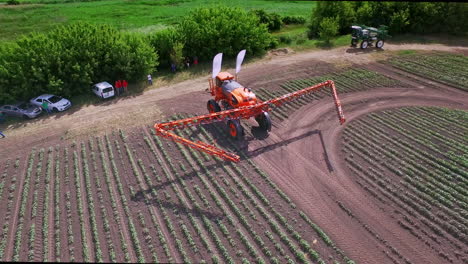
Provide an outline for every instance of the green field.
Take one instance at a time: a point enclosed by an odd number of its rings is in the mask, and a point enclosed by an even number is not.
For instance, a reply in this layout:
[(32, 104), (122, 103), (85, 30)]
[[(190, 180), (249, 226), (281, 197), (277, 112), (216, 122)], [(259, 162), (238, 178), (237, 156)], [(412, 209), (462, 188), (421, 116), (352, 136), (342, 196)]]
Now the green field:
[(258, 8), (264, 9), (268, 12), (276, 12), (282, 15), (299, 15), (309, 18), (312, 9), (316, 3), (311, 1), (282, 1), (256, 0), (252, 1), (244, 0), (190, 0), (162, 0), (158, 1), (144, 0), (115, 0), (93, 1), (53, 0), (34, 0), (20, 1), (21, 5), (9, 6), (4, 3), (8, 0), (0, 0), (0, 41), (13, 40), (23, 34), (35, 31), (48, 31), (57, 25), (83, 21), (94, 23), (103, 23), (111, 25), (121, 30), (151, 32), (175, 23), (183, 16), (198, 7), (209, 7), (221, 4), (233, 7), (241, 7), (247, 10)]

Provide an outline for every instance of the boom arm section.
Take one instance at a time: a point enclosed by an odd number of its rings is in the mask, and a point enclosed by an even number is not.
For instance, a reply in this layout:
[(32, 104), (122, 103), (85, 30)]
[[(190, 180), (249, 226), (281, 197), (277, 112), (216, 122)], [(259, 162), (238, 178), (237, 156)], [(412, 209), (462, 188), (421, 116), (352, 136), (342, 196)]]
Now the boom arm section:
[(276, 98), (251, 106), (242, 107), (210, 114), (187, 118), (179, 120), (163, 123), (158, 123), (154, 125), (157, 135), (165, 137), (177, 142), (212, 155), (217, 156), (225, 160), (237, 162), (241, 159), (239, 156), (233, 153), (227, 152), (212, 145), (210, 145), (200, 141), (195, 142), (181, 137), (168, 131), (180, 128), (223, 121), (233, 119), (247, 119), (272, 110), (284, 104), (309, 93), (318, 90), (323, 87), (328, 86), (331, 90), (340, 124), (344, 124), (345, 120), (340, 101), (337, 95), (336, 89), (333, 81), (329, 80), (322, 83), (294, 92), (286, 94), (280, 97)]

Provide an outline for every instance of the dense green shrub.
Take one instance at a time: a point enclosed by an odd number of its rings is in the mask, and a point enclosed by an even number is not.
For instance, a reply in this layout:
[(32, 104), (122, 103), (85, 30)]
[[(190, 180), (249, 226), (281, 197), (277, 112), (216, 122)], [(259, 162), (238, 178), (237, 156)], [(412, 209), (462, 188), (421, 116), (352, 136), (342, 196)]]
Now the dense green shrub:
[(286, 16), (282, 17), (282, 22), (287, 25), (292, 24), (304, 24), (306, 23), (306, 19), (304, 17), (300, 16)]
[(7, 5), (18, 5), (21, 3), (17, 0), (8, 0), (7, 3)]
[(320, 24), (319, 29), (319, 34), (320, 38), (324, 40), (327, 43), (329, 43), (332, 37), (336, 36), (338, 32), (338, 22), (336, 18), (324, 18)]
[(173, 49), (171, 50), (170, 57), (170, 61), (176, 65), (176, 67), (180, 67), (183, 65), (184, 61), (184, 53), (183, 55), (184, 44), (181, 42), (176, 42), (174, 45)]
[(267, 13), (265, 10), (261, 9), (253, 9), (248, 12), (255, 15), (259, 18), (259, 22), (263, 24), (266, 24), (268, 29), (270, 32), (280, 30), (282, 25), (282, 20), (280, 15), (276, 13)]
[(139, 35), (134, 34), (122, 33), (109, 26), (103, 25), (93, 25), (85, 23), (78, 23), (68, 26), (61, 26), (48, 33), (36, 33), (24, 36), (14, 43), (0, 45), (0, 102), (16, 99), (28, 99), (43, 93), (52, 93), (64, 96), (71, 96), (90, 92), (90, 84), (105, 80), (112, 82), (118, 78), (134, 81), (141, 79), (148, 73), (153, 71), (158, 62), (158, 57), (149, 44)]
[(382, 1), (352, 2), (342, 1), (338, 2), (326, 1), (318, 2), (316, 8), (312, 11), (312, 15), (308, 33), (309, 37), (317, 37), (319, 33), (320, 22), (325, 18), (338, 17), (339, 31), (340, 34), (345, 34), (350, 32), (350, 27), (354, 24), (363, 24), (378, 27), (381, 25), (385, 25), (389, 26), (389, 34), (408, 33), (438, 33), (463, 34), (468, 32), (468, 3), (444, 2), (392, 2)]
[(325, 18), (332, 18), (332, 17), (336, 19), (339, 27), (338, 34), (346, 34), (350, 32), (350, 28), (352, 24), (356, 20), (355, 16), (354, 6), (352, 2), (344, 1), (318, 1), (316, 6), (312, 12), (311, 23), (310, 21), (308, 36), (310, 38), (319, 36), (320, 24)]
[(274, 49), (278, 47), (279, 43), (278, 39), (276, 37), (272, 37), (270, 42), (267, 48), (268, 49)]
[(291, 36), (287, 35), (280, 35), (278, 39), (280, 43), (290, 44), (292, 41), (292, 40)]
[(154, 49), (157, 53), (159, 57), (159, 62), (160, 62), (159, 66), (166, 67), (170, 66), (171, 62), (171, 53), (177, 52), (173, 49), (177, 46), (180, 46), (180, 44), (176, 45), (176, 43), (180, 43), (184, 44), (182, 35), (178, 32), (176, 28), (168, 28), (163, 30), (155, 32), (155, 33), (148, 35), (149, 42)]
[(184, 52), (185, 56), (197, 56), (201, 59), (211, 60), (216, 53), (223, 52), (225, 56), (232, 57), (236, 56), (240, 50), (245, 49), (249, 55), (261, 54), (272, 44), (273, 38), (268, 32), (267, 27), (263, 24), (259, 24), (259, 20), (257, 16), (253, 16), (240, 8), (220, 7), (214, 8), (199, 8), (191, 12), (190, 15), (184, 18), (177, 27), (185, 41)]

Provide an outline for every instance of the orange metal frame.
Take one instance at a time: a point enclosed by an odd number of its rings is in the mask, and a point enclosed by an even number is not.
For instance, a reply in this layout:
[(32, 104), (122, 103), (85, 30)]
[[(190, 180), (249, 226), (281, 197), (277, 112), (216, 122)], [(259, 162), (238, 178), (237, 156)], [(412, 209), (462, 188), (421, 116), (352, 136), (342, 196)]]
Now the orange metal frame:
[(250, 106), (240, 107), (235, 109), (227, 110), (209, 114), (163, 123), (158, 123), (154, 125), (157, 135), (170, 139), (174, 141), (212, 155), (217, 156), (225, 160), (237, 162), (241, 159), (239, 156), (233, 153), (227, 152), (212, 145), (207, 144), (201, 141), (197, 141), (195, 142), (181, 137), (168, 131), (172, 130), (192, 126), (217, 122), (233, 119), (248, 119), (264, 112), (270, 111), (277, 107), (279, 107), (285, 103), (305, 95), (326, 86), (330, 87), (334, 101), (340, 124), (344, 124), (345, 120), (340, 101), (337, 94), (335, 86), (333, 81), (329, 80), (319, 84), (294, 92), (286, 94), (280, 97), (276, 98)]

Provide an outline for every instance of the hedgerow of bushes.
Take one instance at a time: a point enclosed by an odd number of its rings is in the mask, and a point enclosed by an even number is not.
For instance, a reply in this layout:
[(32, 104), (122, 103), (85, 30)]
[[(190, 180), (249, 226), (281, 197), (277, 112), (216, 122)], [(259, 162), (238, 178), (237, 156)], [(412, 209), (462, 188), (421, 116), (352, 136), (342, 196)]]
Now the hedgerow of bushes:
[[(78, 23), (59, 27), (48, 33), (34, 33), (22, 37), (15, 42), (0, 44), (0, 104), (18, 100), (27, 100), (42, 93), (51, 93), (69, 97), (82, 94), (90, 93), (90, 85), (97, 82), (121, 79), (136, 81), (144, 79), (147, 74), (156, 71), (157, 66), (166, 67), (173, 63), (180, 65), (186, 57), (196, 56), (202, 60), (210, 60), (216, 53), (223, 52), (226, 57), (234, 57), (240, 50), (245, 49), (249, 55), (261, 54), (267, 49), (277, 45), (277, 40), (270, 35), (266, 24), (261, 22), (258, 16), (239, 8), (218, 7), (214, 8), (200, 8), (193, 11), (173, 27), (148, 35), (121, 32), (108, 25), (94, 25), (87, 23)], [(279, 15), (265, 15), (275, 19), (275, 27), (282, 24)]]
[(189, 56), (195, 55), (202, 59), (210, 59), (219, 52), (223, 52), (224, 56), (233, 57), (242, 49), (246, 49), (248, 54), (258, 54), (265, 51), (273, 40), (265, 24), (259, 23), (259, 18), (239, 8), (219, 7), (214, 8), (200, 8), (195, 10), (183, 19), (176, 29), (182, 36), (184, 43), (184, 53)]
[(134, 81), (142, 78), (158, 64), (158, 57), (149, 44), (141, 35), (122, 33), (107, 25), (93, 25), (85, 23), (78, 23), (67, 26), (61, 26), (48, 33), (36, 33), (21, 37), (17, 42), (0, 45), (0, 102), (12, 101), (20, 99), (28, 99), (43, 93), (51, 93), (66, 96), (72, 96), (90, 92), (90, 85), (96, 82), (106, 80), (110, 81), (119, 78), (124, 78), (130, 81)]

